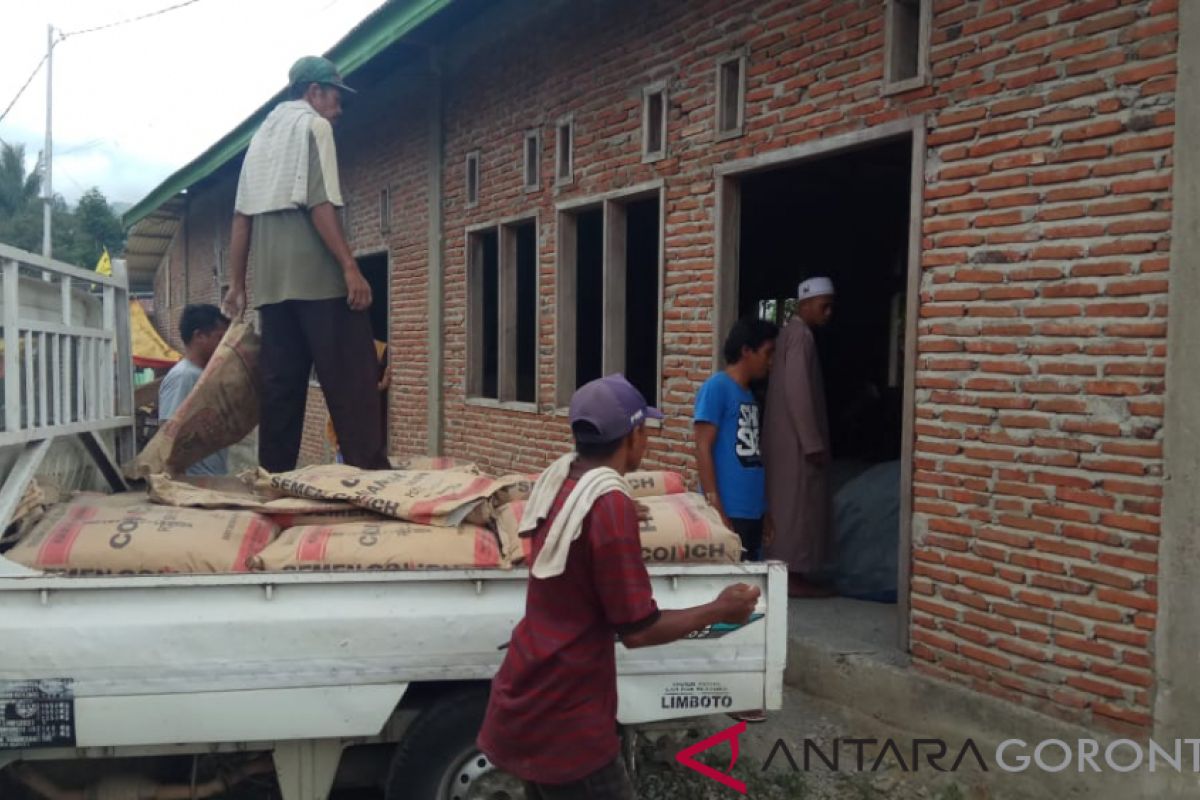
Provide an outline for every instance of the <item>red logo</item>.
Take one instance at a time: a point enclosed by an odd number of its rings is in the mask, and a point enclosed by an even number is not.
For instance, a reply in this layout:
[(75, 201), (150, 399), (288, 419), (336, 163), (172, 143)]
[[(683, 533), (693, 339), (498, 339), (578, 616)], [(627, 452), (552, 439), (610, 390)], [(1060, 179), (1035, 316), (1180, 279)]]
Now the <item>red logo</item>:
[[(730, 775), (739, 757), (739, 737), (746, 729), (747, 723), (743, 721), (732, 726), (690, 746), (677, 754), (676, 759), (680, 764), (743, 795), (747, 793), (747, 785)], [(720, 772), (695, 760), (695, 756), (729, 740), (732, 752), (732, 758), (727, 772)]]

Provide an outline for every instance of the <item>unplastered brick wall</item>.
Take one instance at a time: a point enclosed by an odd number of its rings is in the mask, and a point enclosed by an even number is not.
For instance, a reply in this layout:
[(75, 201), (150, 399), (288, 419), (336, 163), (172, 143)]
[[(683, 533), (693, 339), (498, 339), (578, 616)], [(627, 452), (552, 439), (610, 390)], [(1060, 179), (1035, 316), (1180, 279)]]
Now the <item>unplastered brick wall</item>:
[[(428, 446), (426, 409), (428, 401), (428, 269), (430, 150), (427, 95), (417, 90), (395, 94), (363, 123), (340, 137), (338, 142), (350, 215), (350, 238), (355, 254), (387, 253), (389, 260), (389, 364), (393, 385), (389, 407), (389, 453), (411, 455), (426, 453)], [(381, 221), (380, 191), (387, 189), (391, 218)]]
[[(712, 374), (713, 332), (715, 203), (713, 169), (717, 164), (864, 128), (943, 107), (947, 101), (928, 92), (886, 98), (881, 92), (885, 9), (880, 2), (657, 2), (562, 7), (539, 17), (519, 31), (490, 41), (462, 70), (447, 77), (445, 183), (446, 299), (446, 446), (453, 454), (478, 460), (495, 469), (539, 469), (571, 445), (564, 415), (555, 413), (557, 201), (586, 198), (655, 180), (663, 183), (665, 257), (661, 402), (668, 419), (653, 435), (647, 465), (693, 471), (691, 415), (698, 386)], [(535, 212), (539, 213), (539, 413), (490, 408), (466, 402), (466, 227)], [(739, 53), (748, 55), (744, 135), (719, 140), (714, 131), (717, 62)], [(644, 87), (664, 85), (668, 96), (665, 159), (643, 164), (641, 122)], [(574, 120), (573, 182), (555, 186), (555, 123), (569, 114)], [(533, 193), (524, 192), (522, 146), (525, 133), (536, 126), (542, 131), (541, 189)], [(480, 151), (480, 198), (477, 206), (466, 203), (464, 169), (467, 154)]]
[(917, 402), (912, 636), (914, 657), (922, 668), (1066, 718), (1120, 730), (1144, 731), (1150, 726), (1153, 682), (1151, 639), (1155, 626), (1163, 464), (1162, 435), (1178, 4), (1174, 0), (1010, 3), (948, 1), (935, 3), (932, 61), (935, 93), (953, 100), (931, 116), (926, 177)]
[(307, 401), (305, 419), (298, 462), (298, 466), (327, 463), (333, 462), (335, 456), (326, 434), (328, 411), (320, 385), (310, 384), (307, 390)]
[[(651, 463), (690, 469), (690, 416), (696, 390), (712, 369), (714, 257), (714, 165), (919, 114), (928, 121), (917, 376), (912, 648), (917, 668), (1085, 724), (1143, 732), (1150, 724), (1157, 534), (1162, 483), (1161, 438), (1177, 7), (1173, 0), (936, 0), (933, 8), (930, 84), (896, 96), (883, 93), (884, 3), (871, 1), (682, 3), (663, 0), (554, 11), (491, 43), (448, 80), (445, 173), (447, 450), (498, 469), (537, 469), (568, 445), (565, 421), (554, 413), (555, 202), (661, 179), (666, 203), (663, 402), (669, 420), (653, 439)], [(538, 413), (500, 410), (466, 403), (465, 227), (539, 211), (540, 344)], [(745, 135), (727, 140), (713, 137), (716, 60), (740, 49), (747, 54)], [(656, 80), (668, 86), (667, 158), (650, 165), (640, 159), (641, 89)], [(574, 183), (553, 188), (553, 124), (566, 113), (575, 115)], [(521, 142), (534, 125), (543, 130), (542, 190), (523, 193)], [(467, 206), (462, 168), (471, 151), (480, 152), (479, 204)]]
[(183, 346), (178, 329), (182, 308), (191, 303), (221, 304), (220, 287), (218, 280), (218, 260), (223, 259), (227, 269), (230, 226), (237, 176), (236, 166), (228, 166), (216, 175), (193, 189), (185, 206), (181, 223), (155, 276), (156, 325), (160, 335), (182, 353)]

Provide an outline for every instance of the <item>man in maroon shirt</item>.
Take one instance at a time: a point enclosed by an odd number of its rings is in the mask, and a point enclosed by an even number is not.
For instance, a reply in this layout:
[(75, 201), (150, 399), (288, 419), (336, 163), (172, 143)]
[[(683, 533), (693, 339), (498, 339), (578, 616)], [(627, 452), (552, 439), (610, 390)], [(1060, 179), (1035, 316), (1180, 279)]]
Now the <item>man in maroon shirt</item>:
[[(620, 756), (614, 636), (630, 649), (668, 643), (715, 623), (746, 624), (760, 594), (758, 589), (744, 584), (730, 585), (712, 603), (682, 610), (658, 610), (640, 548), (638, 508), (626, 492), (598, 478), (637, 470), (647, 446), (646, 417), (662, 417), (623, 376), (613, 375), (589, 383), (575, 392), (569, 415), (578, 454), (568, 468), (562, 460), (543, 475), (540, 484), (562, 464), (561, 484), (532, 535), (531, 575), (528, 584), (526, 614), (512, 634), (505, 661), (495, 679), (478, 744), (495, 765), (525, 781), (528, 800), (634, 799), (634, 788)], [(581, 526), (554, 529), (560, 515), (573, 520), (588, 507)], [(536, 513), (537, 486), (525, 514)]]

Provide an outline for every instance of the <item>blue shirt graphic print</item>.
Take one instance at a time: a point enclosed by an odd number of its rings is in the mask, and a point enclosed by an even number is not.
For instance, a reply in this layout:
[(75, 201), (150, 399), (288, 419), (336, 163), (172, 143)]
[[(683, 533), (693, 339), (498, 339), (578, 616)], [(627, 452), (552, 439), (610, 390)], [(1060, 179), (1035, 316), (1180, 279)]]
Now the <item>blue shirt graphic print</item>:
[(765, 478), (760, 450), (761, 412), (754, 395), (723, 372), (719, 372), (704, 383), (697, 397), (694, 422), (713, 424), (717, 430), (714, 444), (713, 457), (719, 496), (727, 516), (736, 519), (759, 519), (765, 514)]

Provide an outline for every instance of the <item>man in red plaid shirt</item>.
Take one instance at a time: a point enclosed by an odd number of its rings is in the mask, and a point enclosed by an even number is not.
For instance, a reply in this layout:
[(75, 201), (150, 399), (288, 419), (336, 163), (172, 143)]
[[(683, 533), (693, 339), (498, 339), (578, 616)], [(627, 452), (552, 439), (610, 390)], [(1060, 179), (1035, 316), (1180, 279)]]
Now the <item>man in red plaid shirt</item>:
[(623, 376), (613, 375), (589, 383), (577, 391), (571, 402), (570, 419), (577, 450), (542, 474), (528, 504), (521, 535), (533, 535), (526, 615), (514, 630), (504, 663), (495, 678), (478, 745), (494, 764), (525, 781), (527, 800), (633, 800), (634, 788), (620, 756), (614, 636), (629, 649), (669, 643), (716, 623), (746, 624), (759, 598), (759, 589), (741, 583), (727, 587), (712, 603), (682, 610), (660, 610), (655, 603), (640, 546), (638, 510), (619, 477), (638, 468), (647, 446), (646, 419), (662, 417)]

